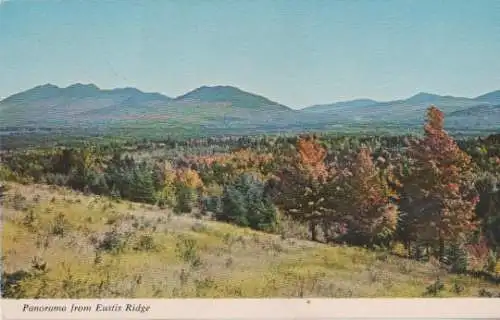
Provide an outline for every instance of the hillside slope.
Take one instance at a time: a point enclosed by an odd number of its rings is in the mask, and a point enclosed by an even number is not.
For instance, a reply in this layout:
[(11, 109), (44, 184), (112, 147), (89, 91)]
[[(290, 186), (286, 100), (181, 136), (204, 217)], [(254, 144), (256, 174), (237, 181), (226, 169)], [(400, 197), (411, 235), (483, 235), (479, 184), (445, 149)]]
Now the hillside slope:
[(10, 183), (4, 199), (2, 243), (5, 294), (11, 297), (34, 298), (125, 298), (211, 297), (417, 297), (425, 295), (426, 289), (440, 276), (445, 285), (439, 296), (477, 296), (480, 289), (499, 291), (499, 286), (465, 276), (452, 275), (427, 263), (414, 262), (393, 256), (350, 247), (334, 247), (306, 241), (266, 234), (215, 222), (174, 215), (171, 211), (127, 202), (112, 202), (106, 198), (89, 197), (62, 188), (39, 185), (24, 186)]

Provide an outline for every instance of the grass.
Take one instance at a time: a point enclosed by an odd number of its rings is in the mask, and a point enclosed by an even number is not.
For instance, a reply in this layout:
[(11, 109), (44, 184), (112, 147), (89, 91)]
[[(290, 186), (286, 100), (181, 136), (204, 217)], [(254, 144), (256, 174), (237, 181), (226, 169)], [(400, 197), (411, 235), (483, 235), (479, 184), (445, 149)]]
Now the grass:
[(10, 282), (4, 293), (10, 297), (37, 298), (103, 298), (124, 297), (139, 298), (200, 297), (368, 297), (477, 296), (484, 291), (498, 293), (500, 286), (479, 279), (450, 274), (428, 263), (417, 262), (356, 247), (330, 246), (277, 235), (271, 235), (216, 222), (175, 215), (170, 211), (123, 201), (118, 203), (106, 198), (90, 197), (63, 188), (35, 185), (10, 184), (3, 205), (2, 257), (5, 274), (2, 281)]

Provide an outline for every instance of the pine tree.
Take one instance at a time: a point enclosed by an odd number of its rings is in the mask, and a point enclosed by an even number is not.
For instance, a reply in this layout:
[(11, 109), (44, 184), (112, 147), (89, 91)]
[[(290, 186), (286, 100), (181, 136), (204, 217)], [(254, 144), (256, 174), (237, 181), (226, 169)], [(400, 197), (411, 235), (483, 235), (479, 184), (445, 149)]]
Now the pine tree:
[(277, 213), (272, 203), (264, 191), (265, 189), (263, 182), (254, 174), (248, 173), (244, 173), (239, 175), (233, 183), (225, 187), (222, 196), (222, 210), (216, 214), (216, 219), (220, 221), (224, 221), (236, 224), (241, 226), (248, 227), (258, 230), (271, 231), (275, 230), (277, 219)]
[(132, 179), (132, 201), (142, 202), (151, 204), (155, 202), (155, 191), (153, 179), (152, 172), (145, 164), (142, 164), (133, 170)]
[(422, 140), (411, 141), (408, 150), (409, 155), (412, 160), (411, 170), (403, 183), (404, 193), (408, 201), (408, 205), (405, 209), (407, 224), (413, 226), (416, 233), (415, 237), (437, 248), (441, 258), (444, 254), (445, 244), (449, 242), (460, 242), (466, 234), (475, 229), (475, 215), (474, 210), (478, 199), (473, 192), (474, 180), (470, 157), (460, 149), (455, 142), (444, 130), (444, 116), (440, 110), (433, 106), (428, 109), (425, 136)]

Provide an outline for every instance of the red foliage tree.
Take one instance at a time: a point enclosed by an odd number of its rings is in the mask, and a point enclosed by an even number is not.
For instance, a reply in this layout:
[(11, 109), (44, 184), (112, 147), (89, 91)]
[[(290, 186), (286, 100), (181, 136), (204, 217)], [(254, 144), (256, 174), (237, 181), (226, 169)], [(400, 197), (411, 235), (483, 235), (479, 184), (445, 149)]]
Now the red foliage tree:
[(412, 225), (415, 239), (423, 241), (432, 246), (439, 245), (439, 255), (443, 256), (445, 243), (459, 241), (467, 234), (475, 228), (475, 215), (474, 211), (477, 200), (473, 191), (474, 176), (470, 158), (465, 152), (461, 151), (455, 142), (444, 130), (444, 116), (440, 110), (433, 106), (428, 109), (425, 130), (425, 135), (423, 139), (410, 141), (408, 151), (411, 161), (411, 170), (404, 180), (404, 194), (409, 199), (407, 208), (406, 225)]
[(337, 192), (335, 202), (336, 211), (342, 215), (335, 217), (347, 225), (349, 239), (347, 241), (360, 245), (371, 245), (384, 240), (389, 240), (396, 229), (398, 218), (398, 207), (390, 202), (390, 197), (394, 195), (394, 192), (389, 186), (387, 179), (375, 165), (372, 160), (371, 152), (368, 148), (362, 147), (349, 169), (343, 171), (341, 180), (333, 183), (343, 190), (343, 193)]

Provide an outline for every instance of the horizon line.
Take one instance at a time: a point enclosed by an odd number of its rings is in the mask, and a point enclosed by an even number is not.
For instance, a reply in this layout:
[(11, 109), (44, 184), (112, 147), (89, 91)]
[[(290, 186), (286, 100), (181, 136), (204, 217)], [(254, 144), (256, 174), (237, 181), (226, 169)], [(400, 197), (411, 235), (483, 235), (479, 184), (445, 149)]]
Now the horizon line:
[(200, 85), (177, 96), (172, 96), (163, 92), (157, 91), (145, 91), (135, 86), (112, 87), (108, 88), (102, 87), (93, 82), (75, 82), (65, 86), (58, 85), (51, 82), (48, 82), (43, 84), (37, 85), (26, 89), (22, 89), (19, 91), (4, 97), (0, 97), (0, 102), (2, 102), (10, 97), (39, 87), (48, 86), (52, 86), (61, 89), (67, 89), (73, 86), (79, 85), (84, 86), (93, 86), (102, 91), (108, 91), (129, 89), (133, 89), (145, 94), (159, 94), (170, 99), (175, 100), (189, 93), (202, 88), (208, 88), (227, 87), (236, 89), (246, 93), (259, 96), (286, 107), (295, 110), (302, 110), (311, 107), (337, 104), (362, 100), (371, 100), (375, 103), (386, 103), (406, 100), (423, 94), (432, 96), (471, 99), (471, 100), (476, 99), (486, 94), (500, 91), (500, 89), (485, 92), (476, 96), (471, 97), (463, 96), (457, 96), (446, 94), (441, 94), (421, 91), (404, 98), (395, 98), (388, 100), (380, 100), (362, 96), (354, 98), (323, 103), (317, 103), (305, 106), (295, 107), (291, 107), (276, 100), (252, 91), (246, 90), (237, 85), (221, 84), (214, 84), (210, 85), (204, 84)]

